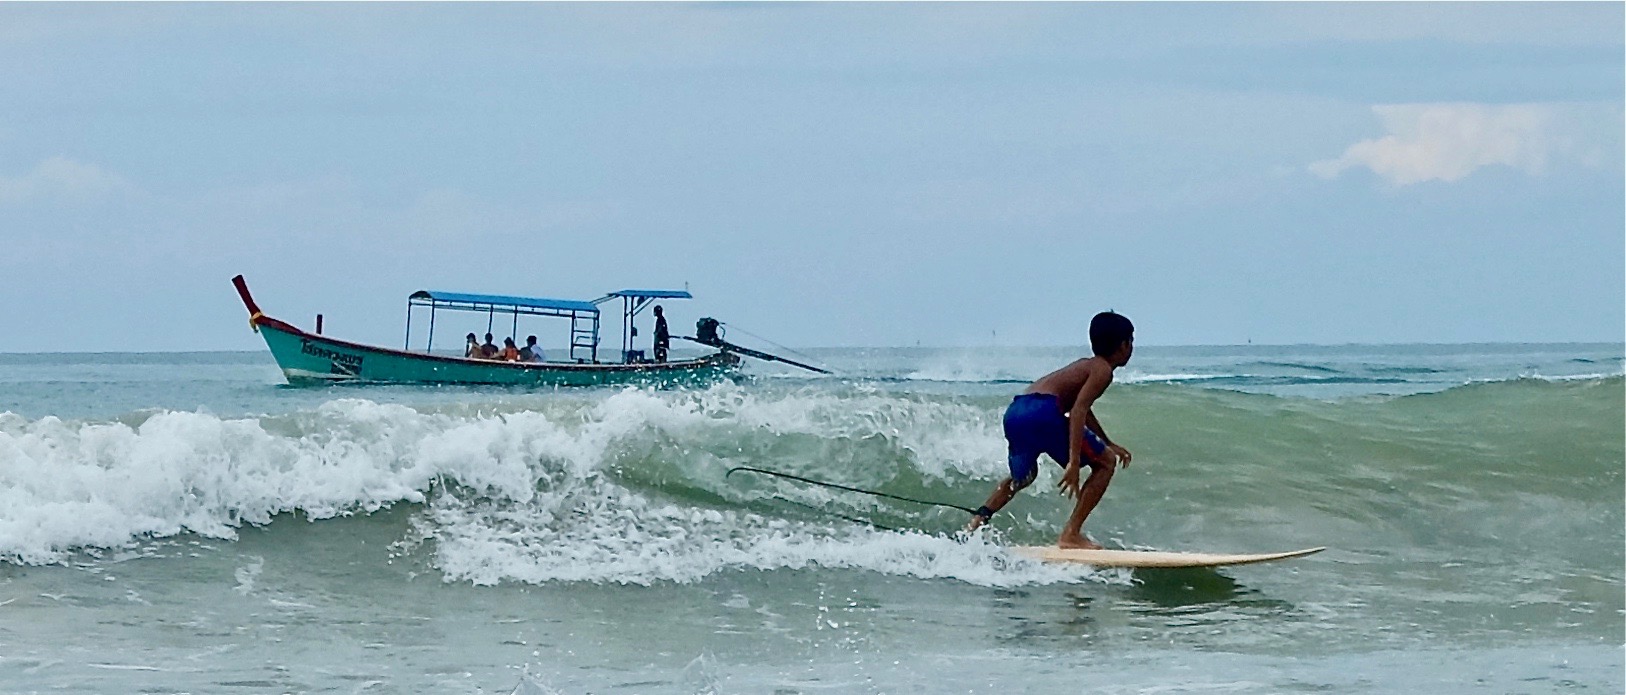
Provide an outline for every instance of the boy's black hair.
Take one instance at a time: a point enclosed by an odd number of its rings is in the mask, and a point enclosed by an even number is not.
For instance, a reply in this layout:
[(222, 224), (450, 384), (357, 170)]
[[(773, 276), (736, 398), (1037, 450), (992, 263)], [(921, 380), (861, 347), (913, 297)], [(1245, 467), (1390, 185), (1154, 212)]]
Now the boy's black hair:
[(1117, 313), (1107, 311), (1095, 315), (1090, 323), (1089, 332), (1092, 350), (1095, 355), (1103, 357), (1111, 356), (1124, 342), (1132, 339), (1134, 327), (1129, 319)]

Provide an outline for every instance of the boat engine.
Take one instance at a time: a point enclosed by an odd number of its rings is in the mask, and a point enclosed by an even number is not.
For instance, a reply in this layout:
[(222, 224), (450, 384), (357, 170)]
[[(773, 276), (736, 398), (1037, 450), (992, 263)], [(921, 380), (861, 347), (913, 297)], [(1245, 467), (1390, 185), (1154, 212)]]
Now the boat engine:
[(703, 317), (697, 321), (695, 341), (703, 344), (721, 347), (724, 343), (722, 338), (723, 330), (720, 326), (720, 322), (713, 318)]

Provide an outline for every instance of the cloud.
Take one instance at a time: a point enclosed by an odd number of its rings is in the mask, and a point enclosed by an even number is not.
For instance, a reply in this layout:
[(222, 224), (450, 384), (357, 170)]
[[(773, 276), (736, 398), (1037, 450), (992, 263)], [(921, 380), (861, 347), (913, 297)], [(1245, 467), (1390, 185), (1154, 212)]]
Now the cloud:
[(0, 177), (0, 204), (14, 204), (47, 200), (83, 201), (103, 198), (121, 193), (134, 191), (134, 187), (122, 177), (92, 165), (57, 156), (42, 161), (31, 171), (19, 177)]
[(1460, 180), (1483, 167), (1501, 165), (1517, 168), (1535, 176), (1544, 173), (1553, 157), (1573, 150), (1574, 141), (1560, 132), (1558, 107), (1538, 104), (1492, 105), (1465, 103), (1376, 105), (1372, 108), (1390, 134), (1382, 138), (1364, 140), (1349, 146), (1339, 158), (1314, 162), (1307, 168), (1313, 173), (1329, 180), (1354, 167), (1365, 167), (1394, 184), (1405, 185), (1434, 180), (1449, 182)]

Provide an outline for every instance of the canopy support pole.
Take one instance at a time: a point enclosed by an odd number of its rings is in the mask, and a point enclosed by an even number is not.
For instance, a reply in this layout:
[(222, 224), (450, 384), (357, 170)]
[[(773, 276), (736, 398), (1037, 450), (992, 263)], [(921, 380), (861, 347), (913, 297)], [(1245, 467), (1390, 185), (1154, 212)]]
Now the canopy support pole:
[(432, 348), (434, 331), (436, 308), (432, 299), (430, 306), (431, 310), (431, 316), (427, 342), (426, 347), (426, 354), (432, 354)]

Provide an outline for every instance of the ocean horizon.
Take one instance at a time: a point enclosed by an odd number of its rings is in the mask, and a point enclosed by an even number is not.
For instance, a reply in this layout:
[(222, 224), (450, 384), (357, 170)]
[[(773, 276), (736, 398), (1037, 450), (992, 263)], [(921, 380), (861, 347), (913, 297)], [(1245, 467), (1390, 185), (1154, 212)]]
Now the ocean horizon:
[[(1428, 342), (1352, 342), (1238, 343), (1183, 343), (1177, 344), (1137, 343), (1137, 348), (1193, 348), (1408, 348), (1461, 348), (1495, 346), (1548, 346), (1553, 347), (1576, 346), (1618, 346), (1626, 353), (1626, 341), (1579, 341), (1528, 342), (1506, 341)], [(938, 345), (915, 344), (907, 345), (796, 345), (787, 347), (797, 350), (874, 350), (897, 349), (947, 350), (997, 350), (1002, 349), (1039, 350), (1075, 347), (1088, 351), (1088, 345), (1062, 343), (1050, 344), (1010, 345), (994, 344)], [(14, 356), (84, 355), (89, 356), (106, 355), (236, 354), (270, 354), (262, 348), (238, 349), (105, 351), (101, 350), (21, 351), (0, 351), (0, 355)], [(545, 350), (564, 350), (566, 345), (544, 345)], [(394, 349), (391, 345), (362, 343)], [(436, 354), (457, 351), (437, 349)]]

